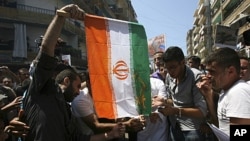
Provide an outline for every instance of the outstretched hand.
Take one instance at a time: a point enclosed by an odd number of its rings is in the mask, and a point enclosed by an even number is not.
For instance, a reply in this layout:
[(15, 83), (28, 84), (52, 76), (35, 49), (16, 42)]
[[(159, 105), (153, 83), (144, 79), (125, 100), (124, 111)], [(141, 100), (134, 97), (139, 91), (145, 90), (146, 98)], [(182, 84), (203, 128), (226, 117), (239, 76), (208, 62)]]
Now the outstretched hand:
[(158, 96), (154, 96), (152, 99), (152, 103), (151, 101), (152, 105), (152, 108), (160, 106), (164, 106), (164, 97)]
[(27, 134), (29, 130), (29, 127), (24, 123), (20, 121), (19, 122), (19, 117), (18, 117), (14, 118), (14, 119), (10, 121), (9, 125), (6, 126), (4, 130), (5, 133), (13, 135), (17, 137), (25, 137)]
[(115, 125), (111, 131), (110, 131), (108, 136), (111, 136), (113, 138), (120, 138), (124, 136), (125, 132), (125, 125), (121, 123), (119, 123)]
[(20, 97), (16, 97), (13, 101), (1, 108), (2, 111), (7, 111), (17, 108), (19, 108), (22, 101), (22, 96), (18, 96)]
[(132, 118), (125, 122), (127, 130), (130, 131), (137, 132), (142, 130), (145, 126), (145, 118), (144, 120), (143, 116), (138, 117), (140, 118)]

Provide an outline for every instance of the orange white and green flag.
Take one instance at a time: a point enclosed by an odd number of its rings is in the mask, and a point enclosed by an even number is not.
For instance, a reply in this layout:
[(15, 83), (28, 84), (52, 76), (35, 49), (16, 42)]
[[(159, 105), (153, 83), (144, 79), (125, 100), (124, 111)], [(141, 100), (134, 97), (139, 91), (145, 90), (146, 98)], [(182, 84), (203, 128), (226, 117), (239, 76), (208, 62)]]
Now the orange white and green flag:
[(96, 16), (90, 15), (86, 15), (84, 22), (85, 26), (87, 51), (88, 65), (92, 93), (94, 104), (98, 117), (103, 118), (115, 119), (125, 117), (134, 117), (140, 115), (149, 115), (151, 112), (151, 98), (150, 77), (149, 79), (150, 72), (148, 54), (148, 49), (147, 40), (144, 28), (141, 24), (135, 23)]

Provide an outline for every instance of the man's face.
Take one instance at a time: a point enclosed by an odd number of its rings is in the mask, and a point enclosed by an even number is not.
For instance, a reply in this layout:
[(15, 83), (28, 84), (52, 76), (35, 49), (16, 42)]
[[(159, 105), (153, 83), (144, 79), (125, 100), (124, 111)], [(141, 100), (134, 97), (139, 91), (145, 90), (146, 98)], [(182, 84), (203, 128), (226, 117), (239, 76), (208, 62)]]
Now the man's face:
[(13, 86), (13, 84), (12, 79), (5, 77), (2, 82), (4, 86), (10, 87), (11, 89)]
[(225, 71), (228, 68), (224, 69), (218, 66), (216, 62), (213, 62), (213, 63), (206, 65), (206, 69), (208, 73), (207, 76), (208, 74), (208, 76), (211, 80), (212, 85), (215, 89), (219, 90), (220, 89), (224, 89), (226, 85), (227, 79)]
[(78, 78), (71, 83), (69, 85), (64, 91), (63, 93), (66, 101), (68, 102), (72, 102), (74, 98), (78, 95), (79, 95), (81, 86), (81, 81), (79, 77), (76, 77)]
[(159, 72), (164, 78), (166, 76), (167, 72), (167, 70), (165, 66), (160, 66), (159, 68)]
[(195, 68), (199, 69), (199, 65), (191, 59), (190, 58), (187, 62), (187, 65), (191, 68)]
[(172, 78), (176, 78), (180, 77), (180, 76), (183, 71), (185, 64), (184, 60), (180, 62), (176, 61), (170, 61), (165, 63), (165, 68), (166, 66), (167, 71)]
[(23, 70), (19, 72), (19, 77), (21, 81), (23, 81), (28, 78), (29, 78), (30, 74), (29, 74), (28, 70)]
[(240, 75), (241, 79), (245, 80), (246, 81), (250, 80), (250, 70), (248, 61), (244, 59), (240, 59), (241, 68), (241, 72)]
[(154, 55), (154, 62), (158, 69), (160, 65), (160, 61), (161, 63), (163, 58), (162, 57), (163, 53), (158, 53)]

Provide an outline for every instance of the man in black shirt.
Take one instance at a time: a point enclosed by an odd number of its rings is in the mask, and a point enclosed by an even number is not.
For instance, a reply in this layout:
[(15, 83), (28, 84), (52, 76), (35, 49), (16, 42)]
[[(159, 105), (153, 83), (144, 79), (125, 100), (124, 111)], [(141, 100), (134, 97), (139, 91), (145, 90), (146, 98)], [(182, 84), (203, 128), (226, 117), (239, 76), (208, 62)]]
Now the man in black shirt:
[[(91, 136), (87, 136), (80, 133), (74, 118), (75, 117), (71, 114), (70, 105), (67, 103), (72, 101), (79, 93), (81, 82), (80, 77), (71, 67), (62, 65), (58, 65), (58, 60), (54, 56), (54, 50), (61, 31), (66, 18), (62, 16), (56, 15), (50, 24), (44, 36), (39, 53), (36, 58), (37, 63), (32, 74), (32, 79), (29, 87), (25, 95), (23, 102), (23, 107), (24, 113), (21, 119), (30, 127), (29, 131), (26, 137), (24, 141), (86, 141), (90, 140), (92, 141), (101, 141), (108, 140), (119, 137), (123, 137), (125, 130), (125, 126), (121, 124), (117, 124), (111, 131), (101, 134)], [(59, 9), (66, 12), (70, 14), (70, 17), (79, 20), (83, 20), (85, 14), (83, 10), (76, 5), (71, 4)]]

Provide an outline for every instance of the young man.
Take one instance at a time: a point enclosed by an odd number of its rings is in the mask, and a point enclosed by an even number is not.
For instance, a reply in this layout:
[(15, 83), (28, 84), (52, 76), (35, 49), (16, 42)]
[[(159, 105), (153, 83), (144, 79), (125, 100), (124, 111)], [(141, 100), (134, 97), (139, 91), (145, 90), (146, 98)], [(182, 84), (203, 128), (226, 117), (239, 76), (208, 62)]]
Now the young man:
[[(243, 80), (241, 80), (240, 75), (241, 68), (240, 63), (240, 59), (237, 53), (233, 49), (227, 48), (220, 48), (206, 58), (206, 69), (208, 73), (202, 80), (199, 85), (201, 91), (206, 99), (209, 109), (209, 113), (213, 116), (213, 120), (218, 118), (219, 128), (228, 135), (230, 134), (230, 125), (250, 125), (250, 88), (248, 84)], [(215, 108), (216, 104), (214, 103), (213, 96), (213, 89), (217, 90), (221, 90), (219, 97), (218, 103), (217, 114)]]
[(162, 56), (164, 52), (160, 51), (157, 52), (156, 51), (153, 57), (154, 57), (154, 71), (150, 76), (150, 77), (159, 79), (163, 81), (164, 83), (165, 81), (165, 79), (167, 72), (166, 68), (165, 70), (165, 65), (162, 59)]
[(160, 64), (163, 60), (162, 61), (162, 56), (164, 52), (160, 51), (157, 52), (156, 51), (153, 57), (154, 61), (153, 59), (154, 63), (154, 67), (155, 71), (159, 69), (160, 65)]
[(189, 57), (188, 57), (187, 61), (187, 65), (192, 68), (196, 68), (196, 69), (200, 70), (200, 66), (201, 60), (198, 56), (191, 56)]
[(174, 46), (168, 48), (163, 55), (163, 60), (167, 69), (168, 73), (166, 80), (166, 85), (173, 103), (173, 106), (166, 105), (163, 109), (160, 110), (164, 115), (169, 116), (171, 125), (171, 134), (172, 140), (177, 141), (185, 140), (194, 139), (201, 141), (205, 140), (205, 134), (202, 134), (199, 129), (205, 118), (207, 114), (207, 108), (206, 103), (203, 97), (197, 88), (196, 83), (199, 79), (199, 75), (202, 73), (199, 70), (187, 67), (185, 63), (185, 58), (181, 48)]
[[(72, 101), (78, 94), (81, 86), (81, 82), (80, 77), (73, 69), (68, 67), (64, 68), (64, 65), (58, 65), (58, 60), (54, 57), (55, 53), (54, 50), (56, 46), (57, 40), (61, 32), (64, 23), (66, 18), (62, 16), (56, 15), (50, 24), (44, 36), (39, 53), (36, 58), (37, 62), (38, 61), (34, 68), (34, 72), (32, 74), (32, 78), (29, 89), (28, 89), (24, 99), (23, 106), (24, 114), (22, 119), (30, 128), (28, 133), (26, 137), (25, 136), (25, 141), (68, 141), (83, 141), (87, 140), (96, 141), (104, 141), (123, 136), (125, 131), (124, 125), (118, 124), (113, 127), (111, 131), (101, 134), (90, 136), (85, 135), (81, 133), (75, 120), (75, 117), (71, 114), (70, 105), (67, 103)], [(70, 4), (60, 9), (61, 10), (70, 13), (70, 17), (74, 19), (83, 20), (85, 15), (84, 11), (74, 4)], [(9, 127), (10, 131), (12, 131), (12, 127)], [(58, 70), (58, 74), (54, 77), (57, 72)]]
[(250, 63), (248, 58), (246, 57), (242, 57), (244, 56), (240, 57), (241, 72), (240, 75), (241, 79), (245, 80), (249, 85), (250, 83)]

